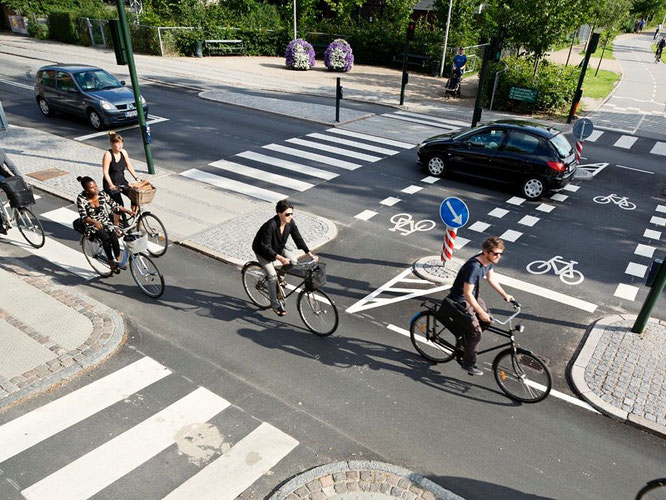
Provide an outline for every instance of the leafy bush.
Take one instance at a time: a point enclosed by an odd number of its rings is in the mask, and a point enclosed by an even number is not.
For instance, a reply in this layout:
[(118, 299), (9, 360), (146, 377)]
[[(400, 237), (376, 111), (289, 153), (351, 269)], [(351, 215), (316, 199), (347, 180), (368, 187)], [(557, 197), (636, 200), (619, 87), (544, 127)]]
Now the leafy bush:
[(354, 59), (351, 46), (343, 39), (339, 38), (329, 44), (325, 52), (325, 65), (329, 70), (333, 70), (346, 72), (352, 70)]
[(79, 30), (77, 26), (77, 15), (73, 12), (51, 12), (48, 16), (48, 23), (49, 39), (56, 40), (65, 43), (74, 44), (78, 44), (82, 42), (79, 35)]
[(27, 29), (30, 36), (41, 40), (48, 40), (48, 25), (35, 19), (30, 19), (28, 23)]
[(307, 70), (314, 66), (315, 62), (315, 54), (312, 45), (303, 39), (297, 38), (289, 43), (285, 52), (286, 66), (291, 69)]
[[(535, 78), (533, 61), (525, 58), (509, 57), (502, 60), (508, 65), (508, 69), (501, 74), (495, 96), (493, 106), (493, 110), (508, 110), (522, 113), (531, 112), (534, 104), (511, 100), (508, 98), (511, 87), (523, 87), (536, 88), (538, 92), (537, 102), (534, 106), (535, 111), (546, 113), (558, 112), (567, 109), (570, 104), (577, 86), (580, 70), (575, 66), (566, 66), (552, 63), (545, 60), (541, 62)], [(489, 102), (493, 86), (495, 72), (504, 68), (500, 63), (490, 66), (486, 82), (485, 101)]]
[(158, 36), (157, 27), (143, 25), (129, 24), (129, 29), (133, 51), (136, 53), (154, 55), (161, 55)]

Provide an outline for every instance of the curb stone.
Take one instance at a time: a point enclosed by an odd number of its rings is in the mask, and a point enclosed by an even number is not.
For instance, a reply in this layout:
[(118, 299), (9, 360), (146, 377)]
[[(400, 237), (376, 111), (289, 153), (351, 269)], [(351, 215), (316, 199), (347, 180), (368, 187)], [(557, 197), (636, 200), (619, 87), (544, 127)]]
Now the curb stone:
[(421, 475), (398, 466), (382, 462), (372, 461), (343, 461), (319, 466), (297, 475), (286, 483), (270, 496), (266, 500), (321, 500), (333, 497), (338, 500), (362, 499), (366, 494), (377, 500), (384, 498), (392, 498), (442, 500), (463, 500), (463, 498), (440, 486)]

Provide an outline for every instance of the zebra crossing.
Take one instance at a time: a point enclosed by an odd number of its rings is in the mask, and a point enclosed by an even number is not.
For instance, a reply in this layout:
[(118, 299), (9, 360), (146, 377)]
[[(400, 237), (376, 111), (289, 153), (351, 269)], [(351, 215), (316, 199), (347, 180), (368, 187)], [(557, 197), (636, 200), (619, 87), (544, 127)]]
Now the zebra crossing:
[(666, 156), (666, 142), (657, 141), (653, 139), (641, 138), (631, 135), (614, 133), (596, 129), (592, 133), (584, 142), (597, 143), (614, 147), (625, 150), (631, 150), (637, 152), (642, 152), (646, 151), (650, 154), (661, 156)]
[[(131, 484), (138, 476), (170, 479), (176, 477), (181, 481), (163, 496), (169, 499), (234, 499), (267, 473), (299, 445), (297, 440), (266, 422), (260, 422), (245, 413), (236, 411), (232, 417), (228, 414), (234, 408), (228, 401), (205, 388), (187, 386), (187, 393), (114, 437), (112, 432), (98, 432), (114, 417), (135, 410), (135, 402), (152, 399), (156, 384), (168, 382), (178, 375), (148, 356), (144, 357), (110, 374), (0, 426), (0, 466), (6, 479), (19, 487), (22, 497), (31, 500), (50, 499), (85, 499), (100, 493), (108, 497), (115, 497), (125, 484)], [(44, 465), (45, 473), (30, 474), (26, 477), (40, 476), (30, 484), (20, 484), (26, 478), (21, 472), (12, 477), (11, 472), (16, 464), (22, 463), (22, 455), (38, 452), (41, 456), (58, 456), (58, 447), (62, 446), (61, 434), (72, 432), (81, 443), (96, 443), (96, 447), (67, 454), (69, 462), (55, 464), (57, 468), (51, 469), (51, 463)], [(224, 442), (228, 436), (219, 427), (240, 416), (244, 421), (242, 434), (234, 435), (235, 443)], [(201, 439), (202, 427), (208, 435), (219, 439)], [(197, 467), (192, 467), (191, 456), (198, 456)], [(146, 403), (141, 410), (142, 415), (151, 408)], [(96, 435), (86, 435), (86, 430)]]
[[(416, 144), (338, 128), (332, 128), (321, 132), (310, 133), (300, 137), (289, 138), (280, 143), (272, 143), (262, 146), (261, 151), (244, 151), (231, 157), (214, 161), (203, 167), (187, 170), (180, 175), (229, 191), (270, 202), (275, 202), (311, 188), (323, 182), (334, 179), (346, 171), (352, 171), (413, 148)], [(449, 132), (458, 130), (467, 124), (463, 122), (414, 113), (398, 111), (381, 116), (404, 122), (404, 126), (425, 125)]]

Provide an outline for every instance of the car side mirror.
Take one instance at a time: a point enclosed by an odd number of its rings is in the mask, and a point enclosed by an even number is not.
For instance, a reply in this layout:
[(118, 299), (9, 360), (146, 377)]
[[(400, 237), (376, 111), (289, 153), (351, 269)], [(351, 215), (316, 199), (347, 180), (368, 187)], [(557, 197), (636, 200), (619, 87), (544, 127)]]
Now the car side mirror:
[(127, 83), (123, 80), (119, 82), (121, 83), (120, 84), (123, 86), (127, 85), (125, 84)]
[(470, 142), (466, 142), (465, 145), (467, 150), (471, 149), (471, 144)]

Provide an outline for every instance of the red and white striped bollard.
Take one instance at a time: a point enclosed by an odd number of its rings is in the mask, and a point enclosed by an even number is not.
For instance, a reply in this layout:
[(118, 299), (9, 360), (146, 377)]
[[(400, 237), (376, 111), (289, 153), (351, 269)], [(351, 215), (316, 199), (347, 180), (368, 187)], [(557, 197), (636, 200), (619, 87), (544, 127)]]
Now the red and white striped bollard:
[(451, 228), (447, 226), (447, 228), (445, 232), (441, 255), (441, 261), (444, 263), (442, 264), (445, 268), (447, 262), (451, 262), (454, 248), (454, 243), (456, 238), (457, 232), (457, 228)]
[(580, 162), (583, 146), (583, 142), (585, 141), (579, 140), (576, 141), (575, 152), (575, 156), (577, 163), (581, 163)]

